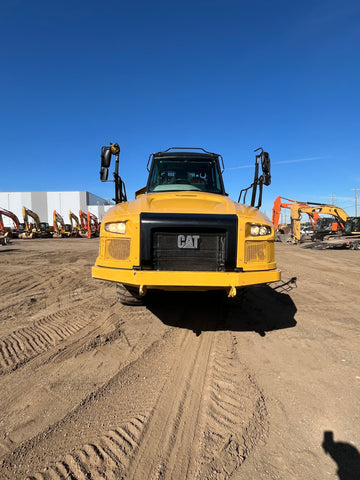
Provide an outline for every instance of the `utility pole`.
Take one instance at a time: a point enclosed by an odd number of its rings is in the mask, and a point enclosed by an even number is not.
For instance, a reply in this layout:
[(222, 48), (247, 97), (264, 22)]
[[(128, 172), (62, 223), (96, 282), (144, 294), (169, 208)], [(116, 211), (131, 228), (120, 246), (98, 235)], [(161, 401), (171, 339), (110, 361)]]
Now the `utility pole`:
[(358, 189), (356, 188), (352, 189), (355, 191), (355, 217), (357, 217), (357, 200), (358, 196), (357, 193)]
[(330, 200), (331, 198), (330, 202), (333, 206), (334, 204), (334, 196), (333, 192), (330, 196)]

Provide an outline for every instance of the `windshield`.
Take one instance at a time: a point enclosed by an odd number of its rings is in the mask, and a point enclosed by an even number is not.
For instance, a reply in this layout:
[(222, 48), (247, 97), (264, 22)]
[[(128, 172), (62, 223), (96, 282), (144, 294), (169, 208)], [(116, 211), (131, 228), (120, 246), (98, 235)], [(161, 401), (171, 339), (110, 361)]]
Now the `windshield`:
[(223, 194), (222, 184), (216, 159), (212, 159), (204, 158), (200, 159), (166, 158), (154, 158), (148, 184), (148, 192), (175, 191), (200, 191), (212, 193)]
[(345, 226), (345, 233), (349, 235), (350, 234), (353, 232), (359, 232), (360, 230), (360, 217), (356, 217), (354, 218), (350, 218), (346, 221)]

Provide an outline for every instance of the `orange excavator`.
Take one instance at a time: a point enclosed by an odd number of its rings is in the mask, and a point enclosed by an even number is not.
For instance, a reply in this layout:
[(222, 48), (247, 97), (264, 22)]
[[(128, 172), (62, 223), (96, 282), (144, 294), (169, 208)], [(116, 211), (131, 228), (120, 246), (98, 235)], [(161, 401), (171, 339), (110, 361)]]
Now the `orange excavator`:
[[(289, 241), (291, 240), (295, 242), (300, 241), (301, 237), (300, 228), (301, 213), (307, 213), (310, 222), (315, 233), (316, 229), (316, 224), (320, 218), (319, 212), (314, 211), (306, 202), (298, 202), (294, 200), (278, 196), (274, 201), (272, 213), (272, 221), (274, 225), (274, 228), (277, 233), (277, 239), (283, 241)], [(280, 220), (281, 208), (290, 209), (291, 227), (288, 233), (285, 228), (279, 224)]]
[(81, 229), (82, 232), (87, 232), (88, 239), (89, 238), (95, 237), (99, 236), (99, 231), (100, 229), (98, 220), (96, 216), (90, 212), (86, 213), (80, 210), (79, 214)]
[[(16, 215), (6, 209), (0, 208), (0, 245), (6, 245), (10, 243), (10, 238), (14, 236), (17, 236), (17, 233), (19, 229), (20, 223)], [(9, 217), (13, 221), (14, 225), (13, 229), (4, 226), (3, 217), (3, 215)]]
[[(18, 217), (13, 213), (5, 209), (1, 208), (0, 209), (0, 235), (2, 236), (8, 234), (6, 235), (10, 237), (13, 236), (17, 237), (20, 226), (20, 223)], [(1, 217), (5, 216), (11, 219), (12, 220), (14, 225), (12, 229), (4, 226), (3, 218)]]
[(71, 236), (71, 225), (69, 224), (65, 224), (63, 217), (55, 210), (53, 212), (53, 224), (54, 232), (53, 237), (56, 238), (62, 238), (67, 237), (67, 238)]

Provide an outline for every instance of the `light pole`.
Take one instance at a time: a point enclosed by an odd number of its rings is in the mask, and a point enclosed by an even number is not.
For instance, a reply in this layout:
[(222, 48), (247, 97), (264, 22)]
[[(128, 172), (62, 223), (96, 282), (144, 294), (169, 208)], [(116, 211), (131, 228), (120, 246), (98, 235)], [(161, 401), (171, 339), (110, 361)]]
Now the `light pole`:
[(355, 188), (353, 189), (355, 192), (355, 217), (357, 217), (357, 190), (359, 189)]

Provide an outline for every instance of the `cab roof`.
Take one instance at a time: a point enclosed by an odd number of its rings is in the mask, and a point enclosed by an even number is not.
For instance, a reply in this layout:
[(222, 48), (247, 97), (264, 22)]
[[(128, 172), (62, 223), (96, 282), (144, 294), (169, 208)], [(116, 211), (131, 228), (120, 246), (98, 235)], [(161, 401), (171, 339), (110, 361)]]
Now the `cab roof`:
[(222, 172), (224, 169), (224, 164), (222, 156), (218, 154), (210, 152), (202, 148), (175, 147), (168, 148), (170, 149), (150, 154), (147, 166), (148, 171), (149, 169), (149, 164), (153, 158), (169, 158), (196, 160), (204, 159), (205, 160), (216, 160), (221, 162)]

